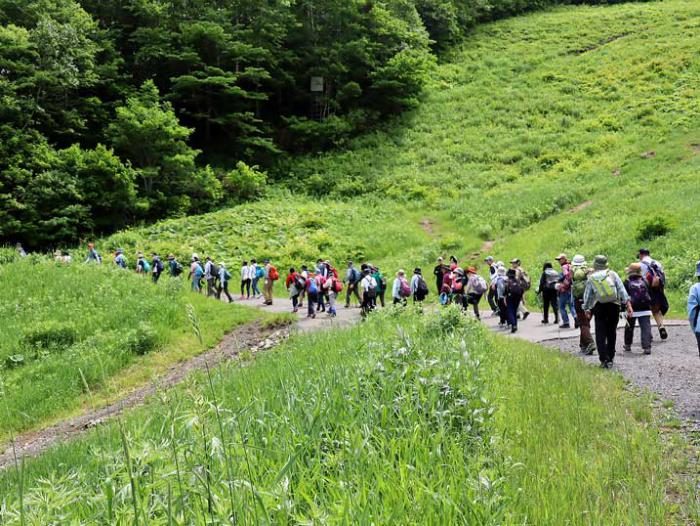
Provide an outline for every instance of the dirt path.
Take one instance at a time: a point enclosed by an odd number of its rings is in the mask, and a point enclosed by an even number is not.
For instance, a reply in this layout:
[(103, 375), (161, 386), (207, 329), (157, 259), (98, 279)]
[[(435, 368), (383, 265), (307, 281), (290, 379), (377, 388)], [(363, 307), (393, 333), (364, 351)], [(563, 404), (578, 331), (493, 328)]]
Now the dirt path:
[(15, 454), (18, 459), (35, 457), (54, 445), (75, 439), (93, 427), (122, 414), (126, 410), (141, 405), (160, 388), (169, 387), (180, 383), (191, 373), (196, 370), (204, 370), (207, 363), (210, 368), (225, 360), (235, 357), (241, 350), (253, 348), (259, 350), (269, 348), (289, 333), (289, 328), (264, 328), (258, 321), (239, 327), (224, 337), (216, 347), (198, 356), (171, 367), (168, 372), (152, 383), (135, 390), (122, 399), (102, 408), (91, 410), (79, 416), (65, 420), (49, 427), (19, 435), (15, 440), (14, 451), (10, 444), (3, 445), (6, 449), (0, 452), (0, 471), (15, 464)]

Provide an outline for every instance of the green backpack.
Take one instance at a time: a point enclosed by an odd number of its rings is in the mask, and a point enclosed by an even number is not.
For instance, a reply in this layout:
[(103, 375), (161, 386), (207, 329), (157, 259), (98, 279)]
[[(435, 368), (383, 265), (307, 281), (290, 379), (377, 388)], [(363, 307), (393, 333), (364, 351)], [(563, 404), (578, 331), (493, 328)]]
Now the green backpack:
[(573, 295), (574, 299), (583, 299), (588, 278), (588, 270), (586, 266), (572, 266), (572, 287)]
[(614, 281), (609, 271), (605, 270), (606, 271), (599, 271), (592, 274), (589, 279), (591, 282), (597, 293), (597, 299), (598, 303), (604, 304), (616, 302), (618, 298), (617, 292)]

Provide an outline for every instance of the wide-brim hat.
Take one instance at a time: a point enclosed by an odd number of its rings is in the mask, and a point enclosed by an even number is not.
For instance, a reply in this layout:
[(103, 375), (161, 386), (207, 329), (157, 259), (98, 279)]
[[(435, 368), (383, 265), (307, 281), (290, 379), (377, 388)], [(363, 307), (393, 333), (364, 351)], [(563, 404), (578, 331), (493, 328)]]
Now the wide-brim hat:
[(596, 270), (606, 270), (608, 267), (608, 259), (606, 256), (602, 255), (597, 255), (594, 260), (593, 267)]
[(518, 264), (520, 263), (520, 259), (516, 258), (513, 259), (509, 261), (511, 262), (509, 263), (514, 264)]
[(465, 273), (464, 269), (460, 268), (461, 267), (457, 267), (452, 271), (456, 274), (461, 275), (463, 276)]
[(414, 269), (414, 274), (421, 274), (422, 272), (421, 268), (417, 267), (415, 268)]
[(556, 258), (554, 258), (556, 261), (567, 260), (567, 255), (563, 253), (559, 254)]
[(472, 266), (473, 267), (468, 267), (466, 270), (467, 273), (472, 274), (476, 274), (477, 272), (476, 268)]
[(576, 255), (575, 255), (572, 261), (573, 264), (577, 266), (585, 265), (586, 263), (585, 257), (582, 255), (578, 254)]
[(628, 276), (642, 276), (642, 268), (641, 264), (634, 262), (628, 266), (625, 270)]

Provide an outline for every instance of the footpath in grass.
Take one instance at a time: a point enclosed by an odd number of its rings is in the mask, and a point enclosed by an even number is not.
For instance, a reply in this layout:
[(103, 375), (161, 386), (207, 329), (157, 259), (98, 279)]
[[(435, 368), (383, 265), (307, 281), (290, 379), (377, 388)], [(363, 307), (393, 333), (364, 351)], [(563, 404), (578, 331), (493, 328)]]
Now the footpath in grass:
[[(5, 441), (9, 436), (64, 417), (86, 406), (88, 392), (92, 393), (94, 402), (108, 401), (156, 376), (173, 364), (198, 354), (218, 342), (226, 332), (239, 325), (266, 316), (261, 313), (211, 300), (189, 292), (183, 280), (165, 277), (155, 286), (147, 278), (106, 265), (99, 266), (76, 263), (66, 265), (31, 259), (0, 266), (0, 288), (3, 292), (0, 308), (0, 408), (1, 419), (0, 441)], [(191, 304), (196, 311), (204, 338), (201, 344), (193, 334), (186, 306)]]
[(207, 375), (201, 373), (185, 386), (160, 393), (159, 399), (115, 424), (96, 429), (85, 440), (60, 446), (16, 471), (0, 473), (0, 520), (7, 524), (38, 524), (50, 521), (100, 523), (200, 524), (226, 522), (292, 524), (321, 522), (335, 524), (668, 524), (694, 517), (689, 487), (679, 487), (673, 503), (668, 500), (672, 466), (646, 396), (630, 396), (620, 378), (540, 347), (492, 336), (485, 328), (450, 309), (435, 315), (421, 315), (408, 309), (389, 309), (366, 323), (347, 330), (295, 337), (275, 351), (258, 356), (246, 367), (231, 361)]

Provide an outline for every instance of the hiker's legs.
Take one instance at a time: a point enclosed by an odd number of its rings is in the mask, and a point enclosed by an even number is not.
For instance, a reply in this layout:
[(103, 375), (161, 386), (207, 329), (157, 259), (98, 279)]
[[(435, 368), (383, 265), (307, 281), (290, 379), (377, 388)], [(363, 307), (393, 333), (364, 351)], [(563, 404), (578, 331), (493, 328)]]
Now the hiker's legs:
[(273, 283), (275, 283), (271, 280), (267, 279), (264, 284), (264, 289), (263, 287), (265, 300), (266, 303), (271, 304), (273, 300)]
[(386, 291), (383, 289), (382, 289), (378, 296), (379, 296), (380, 303), (383, 309), (385, 306), (385, 295)]
[(569, 298), (570, 294), (565, 292), (558, 295), (558, 301), (559, 311), (561, 319), (562, 324), (567, 325), (569, 324), (569, 317), (567, 313), (567, 306), (569, 303)]
[(308, 316), (314, 316), (315, 314), (315, 303), (316, 303), (318, 299), (316, 294), (308, 293), (307, 302), (307, 308), (308, 306), (307, 312)]
[(336, 310), (335, 307), (337, 295), (334, 291), (330, 291), (328, 297), (329, 308), (328, 309), (328, 313), (332, 315), (336, 314)]
[(607, 314), (608, 318), (607, 329), (607, 350), (609, 361), (613, 362), (616, 352), (617, 328), (619, 321), (620, 307), (616, 304), (608, 304)]
[[(628, 318), (625, 326), (624, 335), (624, 344), (627, 349), (633, 344), (633, 339), (634, 329), (636, 325), (637, 318)], [(640, 328), (641, 326), (641, 319), (640, 321)]]
[(240, 285), (240, 296), (243, 297), (244, 295), (245, 280), (241, 280)]
[(651, 316), (643, 316), (638, 319), (640, 328), (642, 348), (645, 350), (651, 350), (652, 343), (651, 326)]
[(530, 313), (526, 307), (524, 297), (520, 302), (517, 308), (517, 312), (523, 315), (524, 316)]
[(196, 279), (192, 279), (191, 286), (191, 288), (193, 292), (200, 292), (199, 281), (199, 280), (195, 278)]
[(246, 297), (249, 298), (250, 298), (251, 286), (251, 281), (252, 280), (248, 279), (245, 281)]
[(229, 293), (228, 282), (225, 282), (223, 285), (222, 290), (224, 294), (227, 298), (230, 303), (234, 302), (233, 301), (233, 299)]
[(552, 313), (555, 318), (555, 323), (558, 319), (557, 310), (557, 296), (555, 291), (548, 290), (544, 290), (542, 294), (543, 296), (543, 321), (549, 323), (549, 311), (551, 306)]
[(700, 333), (696, 332), (695, 334), (698, 346), (698, 351), (700, 355)]
[(520, 300), (511, 300), (509, 297), (506, 301), (508, 321), (512, 328), (517, 328), (517, 322), (518, 324), (517, 315), (518, 311), (520, 307)]
[(654, 310), (656, 311), (652, 313), (657, 326), (659, 329), (663, 327), (664, 327), (664, 317), (660, 310)]
[(261, 293), (258, 287), (259, 278), (255, 277), (252, 281), (252, 291), (254, 296), (258, 296), (262, 294)]
[(583, 299), (577, 299), (575, 302), (575, 307), (579, 324), (580, 334), (580, 349), (588, 349), (593, 343), (590, 327), (590, 320), (586, 317), (582, 307), (583, 303)]
[(495, 296), (495, 291), (493, 288), (489, 287), (488, 293), (487, 295), (487, 299), (492, 312), (498, 312), (498, 307)]
[(298, 308), (299, 300), (299, 292), (291, 297), (293, 309), (294, 309), (295, 312)]
[(602, 308), (602, 305), (598, 304), (594, 309), (595, 338), (600, 362), (605, 364), (608, 360), (607, 345), (607, 341), (606, 337), (607, 329), (606, 325), (607, 321)]
[(469, 303), (473, 304), (473, 309), (475, 317), (480, 320), (480, 316), (478, 306), (481, 299), (482, 295), (476, 294), (470, 294), (469, 297)]
[(507, 304), (505, 299), (501, 298), (502, 299), (498, 299), (498, 308), (499, 306), (498, 312), (500, 319), (500, 324), (505, 325), (508, 321), (508, 313)]
[(355, 286), (356, 285), (348, 283), (346, 291), (346, 299), (345, 306), (347, 309), (350, 305), (350, 303), (351, 295)]
[(442, 288), (442, 278), (437, 278), (436, 276), (436, 285), (437, 295), (439, 296), (441, 292)]
[(616, 333), (619, 320), (619, 305), (612, 303), (606, 304), (597, 304), (594, 309), (595, 315), (596, 343), (601, 363), (610, 362), (614, 361), (617, 333)]

